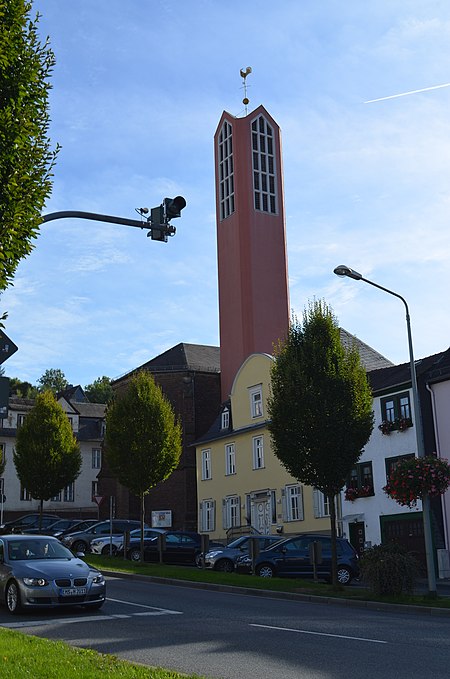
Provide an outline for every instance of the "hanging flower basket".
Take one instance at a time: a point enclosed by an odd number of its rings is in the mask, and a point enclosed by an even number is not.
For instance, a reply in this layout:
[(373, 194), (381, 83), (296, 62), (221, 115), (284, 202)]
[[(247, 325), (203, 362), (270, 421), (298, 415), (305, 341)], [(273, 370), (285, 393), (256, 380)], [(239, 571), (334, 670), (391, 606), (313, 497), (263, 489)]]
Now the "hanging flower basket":
[(411, 418), (397, 418), (393, 421), (387, 420), (382, 421), (378, 427), (383, 435), (389, 435), (392, 431), (396, 430), (400, 432), (404, 432), (405, 431), (412, 426), (412, 422)]
[(394, 423), (391, 421), (385, 420), (381, 422), (381, 423), (378, 427), (380, 431), (381, 431), (383, 435), (389, 435), (394, 428)]
[(431, 455), (423, 458), (410, 458), (399, 462), (391, 472), (387, 484), (383, 489), (385, 493), (399, 504), (405, 506), (412, 507), (416, 505), (418, 499), (423, 499), (423, 496), (436, 497), (445, 493), (450, 484), (450, 467), (447, 461)]

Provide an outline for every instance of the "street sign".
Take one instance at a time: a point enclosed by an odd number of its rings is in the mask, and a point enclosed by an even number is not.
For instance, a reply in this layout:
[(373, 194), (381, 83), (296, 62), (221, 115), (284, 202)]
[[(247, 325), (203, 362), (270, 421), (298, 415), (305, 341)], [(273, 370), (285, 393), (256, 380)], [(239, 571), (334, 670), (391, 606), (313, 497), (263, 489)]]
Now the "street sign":
[(4, 331), (0, 329), (0, 365), (5, 361), (19, 349), (8, 337), (4, 332)]
[(94, 501), (99, 507), (105, 498), (103, 497), (105, 496), (100, 496), (96, 495), (92, 497)]

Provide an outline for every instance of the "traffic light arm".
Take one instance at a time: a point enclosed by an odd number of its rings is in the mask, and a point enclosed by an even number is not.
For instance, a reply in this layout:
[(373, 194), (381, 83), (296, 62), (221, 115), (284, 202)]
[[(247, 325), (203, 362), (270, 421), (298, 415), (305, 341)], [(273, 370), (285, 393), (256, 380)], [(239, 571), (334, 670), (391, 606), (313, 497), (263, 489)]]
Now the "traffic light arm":
[(102, 221), (141, 228), (151, 228), (151, 225), (147, 222), (131, 219), (101, 214), (79, 211), (60, 211), (58, 212), (50, 213), (43, 216), (42, 221), (43, 223), (58, 219), (69, 218), (78, 218), (96, 221)]

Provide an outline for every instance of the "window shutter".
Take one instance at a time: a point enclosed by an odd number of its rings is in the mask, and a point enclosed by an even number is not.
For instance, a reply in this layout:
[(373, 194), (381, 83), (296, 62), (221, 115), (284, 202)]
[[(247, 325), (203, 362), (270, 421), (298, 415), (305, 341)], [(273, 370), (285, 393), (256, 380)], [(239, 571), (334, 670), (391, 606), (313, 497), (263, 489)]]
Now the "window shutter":
[(314, 488), (313, 491), (313, 508), (314, 516), (315, 518), (319, 518), (321, 517), (320, 506), (320, 498), (318, 489)]
[(288, 521), (289, 519), (287, 511), (286, 496), (286, 492), (285, 488), (281, 488), (282, 510), (282, 517), (284, 522)]
[(304, 520), (304, 513), (303, 492), (303, 488), (300, 484), (299, 487), (299, 499), (298, 503), (299, 511), (299, 520)]
[(228, 529), (227, 514), (227, 504), (225, 499), (223, 499), (222, 502), (222, 524), (224, 529)]

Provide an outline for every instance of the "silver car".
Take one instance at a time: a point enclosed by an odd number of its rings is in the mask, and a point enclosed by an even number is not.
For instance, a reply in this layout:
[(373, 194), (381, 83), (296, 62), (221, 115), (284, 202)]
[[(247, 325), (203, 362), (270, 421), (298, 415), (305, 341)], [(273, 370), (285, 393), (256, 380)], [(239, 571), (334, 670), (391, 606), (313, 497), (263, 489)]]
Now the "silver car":
[(238, 558), (244, 554), (248, 554), (250, 550), (251, 540), (256, 541), (261, 551), (266, 549), (280, 540), (280, 536), (270, 535), (243, 535), (231, 542), (228, 546), (220, 548), (210, 548), (204, 556), (202, 552), (197, 558), (196, 563), (199, 568), (211, 569), (224, 572), (233, 572), (235, 569), (235, 565)]
[(87, 608), (98, 609), (103, 605), (106, 595), (106, 584), (102, 574), (75, 556), (56, 538), (49, 536), (6, 535), (0, 537), (0, 602), (5, 604), (10, 614), (16, 614), (23, 608), (48, 608), (72, 605), (81, 605)]
[[(103, 536), (93, 539), (90, 544), (90, 551), (94, 554), (110, 555), (108, 554), (116, 555), (117, 551), (123, 548), (124, 537), (123, 532), (119, 534)], [(144, 528), (144, 539), (155, 537), (159, 534), (165, 531), (151, 528)], [(130, 538), (140, 538), (141, 532), (141, 528), (130, 531)]]

